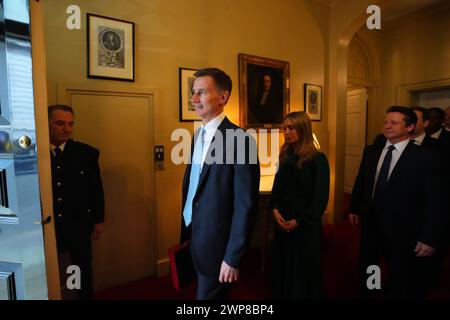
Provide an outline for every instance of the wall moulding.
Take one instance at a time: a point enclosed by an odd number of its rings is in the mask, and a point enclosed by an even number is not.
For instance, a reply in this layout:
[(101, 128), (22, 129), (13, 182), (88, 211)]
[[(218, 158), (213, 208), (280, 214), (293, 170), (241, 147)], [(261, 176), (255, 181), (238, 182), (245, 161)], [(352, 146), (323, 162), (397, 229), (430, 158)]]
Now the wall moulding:
[(445, 78), (443, 79), (426, 81), (407, 84), (403, 84), (396, 87), (396, 104), (401, 105), (409, 105), (411, 102), (411, 93), (419, 91), (430, 91), (439, 89), (450, 88), (450, 78)]

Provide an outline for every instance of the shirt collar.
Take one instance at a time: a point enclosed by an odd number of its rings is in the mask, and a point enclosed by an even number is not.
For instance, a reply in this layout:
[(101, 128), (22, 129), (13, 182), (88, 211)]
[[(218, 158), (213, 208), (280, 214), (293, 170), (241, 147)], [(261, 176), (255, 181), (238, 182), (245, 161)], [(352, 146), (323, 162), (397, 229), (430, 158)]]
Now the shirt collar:
[(225, 117), (225, 115), (223, 111), (222, 113), (221, 113), (210, 121), (205, 125), (202, 125), (202, 129), (203, 127), (206, 131), (207, 136), (208, 135), (211, 133), (215, 133), (215, 132)]
[(403, 151), (406, 147), (410, 141), (410, 139), (406, 139), (402, 141), (395, 144), (390, 143), (387, 139), (387, 141), (385, 147), (385, 149), (392, 145), (396, 148), (395, 149), (401, 153), (403, 152)]
[(438, 130), (438, 131), (431, 135), (432, 138), (440, 139), (439, 138), (442, 131), (442, 128)]
[(414, 138), (415, 142), (416, 140), (420, 145), (422, 144), (424, 139), (426, 135), (426, 133), (423, 133), (423, 134)]
[[(59, 148), (61, 151), (62, 152), (64, 151), (65, 145), (67, 141), (63, 143), (59, 146)], [(53, 152), (54, 155), (54, 151), (57, 147), (52, 144), (50, 144), (51, 151)]]

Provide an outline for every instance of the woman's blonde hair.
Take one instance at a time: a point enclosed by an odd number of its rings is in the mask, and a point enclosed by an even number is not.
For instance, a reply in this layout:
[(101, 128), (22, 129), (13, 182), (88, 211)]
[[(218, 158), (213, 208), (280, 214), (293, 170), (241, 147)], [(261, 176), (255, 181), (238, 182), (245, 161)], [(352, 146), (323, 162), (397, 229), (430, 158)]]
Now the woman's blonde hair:
[(306, 112), (301, 111), (299, 112), (293, 112), (288, 114), (283, 120), (283, 125), (286, 120), (290, 120), (293, 124), (297, 133), (298, 137), (298, 141), (292, 144), (285, 141), (281, 148), (280, 155), (280, 163), (284, 163), (287, 158), (289, 150), (299, 157), (297, 165), (300, 168), (302, 168), (303, 162), (311, 160), (318, 151), (314, 143), (313, 135), (312, 131), (312, 127), (310, 119)]

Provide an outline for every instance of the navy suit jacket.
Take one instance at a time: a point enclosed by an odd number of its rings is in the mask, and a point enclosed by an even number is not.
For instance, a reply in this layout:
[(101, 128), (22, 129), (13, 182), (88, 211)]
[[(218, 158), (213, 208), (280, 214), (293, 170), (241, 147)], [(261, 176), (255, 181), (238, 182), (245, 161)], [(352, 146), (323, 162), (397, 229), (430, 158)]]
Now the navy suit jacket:
[[(249, 163), (250, 150), (256, 151), (256, 142), (248, 134), (244, 144), (240, 146), (237, 138), (228, 135), (241, 129), (225, 118), (218, 128), (207, 153), (222, 160), (209, 164), (205, 161), (200, 175), (198, 187), (193, 200), (192, 222), (189, 230), (185, 226), (182, 218), (182, 228), (181, 241), (190, 240), (192, 257), (195, 266), (198, 272), (204, 276), (215, 277), (219, 275), (222, 261), (235, 268), (239, 267), (250, 239), (258, 208), (259, 184), (260, 174), (257, 156), (254, 157), (255, 163)], [(182, 189), (182, 209), (184, 207), (188, 191), (191, 166), (190, 163), (186, 169)], [(223, 154), (220, 155), (221, 150), (215, 150), (214, 146), (222, 137), (224, 142)], [(237, 161), (241, 155), (245, 155), (245, 163), (241, 164)], [(234, 159), (231, 164), (226, 163), (227, 158)], [(194, 142), (198, 135), (196, 131)]]
[[(442, 127), (442, 131), (439, 137), (439, 139), (435, 139), (438, 141), (438, 146), (439, 150), (443, 157), (444, 163), (444, 164), (448, 163), (449, 160), (450, 162), (450, 132), (446, 131), (445, 127)], [(448, 177), (450, 175), (448, 171), (446, 172)]]
[(53, 202), (55, 222), (58, 244), (59, 248), (87, 246), (90, 239), (90, 235), (94, 227), (94, 224), (103, 223), (104, 219), (104, 195), (102, 181), (98, 162), (99, 156), (99, 150), (88, 145), (69, 139), (66, 143), (64, 150), (61, 155), (61, 161), (57, 163), (52, 154), (52, 178)]
[(379, 201), (375, 202), (372, 198), (375, 177), (378, 161), (385, 145), (369, 145), (364, 151), (358, 174), (354, 184), (350, 206), (350, 213), (361, 215), (362, 225), (362, 232), (361, 237), (362, 241), (368, 240), (363, 234), (375, 225), (379, 227), (379, 231), (388, 244), (407, 250), (413, 250), (417, 240), (437, 248), (442, 245), (447, 226), (448, 219), (443, 200), (448, 193), (441, 175), (438, 171), (439, 167), (436, 155), (410, 142), (401, 155), (389, 178), (387, 188), (381, 196)]

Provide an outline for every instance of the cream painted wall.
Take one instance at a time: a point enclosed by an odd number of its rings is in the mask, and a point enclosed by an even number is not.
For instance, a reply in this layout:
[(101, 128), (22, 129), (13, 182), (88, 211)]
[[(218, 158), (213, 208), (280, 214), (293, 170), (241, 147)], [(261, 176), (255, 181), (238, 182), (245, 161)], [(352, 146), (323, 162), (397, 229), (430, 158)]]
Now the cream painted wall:
[[(256, 2), (252, 0), (223, 0), (219, 1), (201, 0), (184, 1), (180, 0), (132, 0), (125, 2), (121, 0), (45, 0), (45, 21), (48, 91), (49, 103), (56, 103), (56, 86), (57, 82), (108, 84), (112, 81), (86, 79), (86, 12), (94, 13), (136, 22), (136, 82), (127, 84), (132, 87), (150, 87), (159, 91), (159, 98), (154, 110), (154, 144), (166, 146), (166, 157), (165, 170), (156, 172), (157, 224), (160, 229), (158, 242), (159, 258), (164, 259), (167, 254), (167, 247), (177, 243), (180, 225), (181, 197), (180, 192), (184, 166), (174, 166), (170, 160), (170, 151), (174, 144), (169, 138), (173, 130), (181, 127), (193, 130), (192, 123), (178, 123), (178, 67), (200, 68), (210, 66), (216, 66), (228, 72), (232, 78), (234, 86), (233, 92), (225, 111), (232, 121), (239, 122), (238, 95), (239, 89), (237, 56), (239, 52), (289, 61), (291, 78), (291, 111), (303, 110), (303, 86), (304, 82), (324, 85), (326, 54), (325, 56), (327, 17), (327, 8), (310, 1), (285, 0), (281, 6), (278, 0), (265, 0)], [(72, 4), (80, 5), (82, 13), (82, 30), (66, 30), (66, 7)], [(324, 151), (328, 152), (328, 111), (324, 103), (323, 121), (313, 123)], [(327, 91), (323, 90), (324, 101), (327, 101)]]
[(400, 103), (396, 97), (397, 86), (446, 79), (450, 79), (450, 5), (445, 8), (435, 8), (403, 17), (391, 24), (383, 34), (382, 80), (383, 92), (383, 103), (380, 107), (378, 119), (381, 128), (386, 108), (391, 105)]

